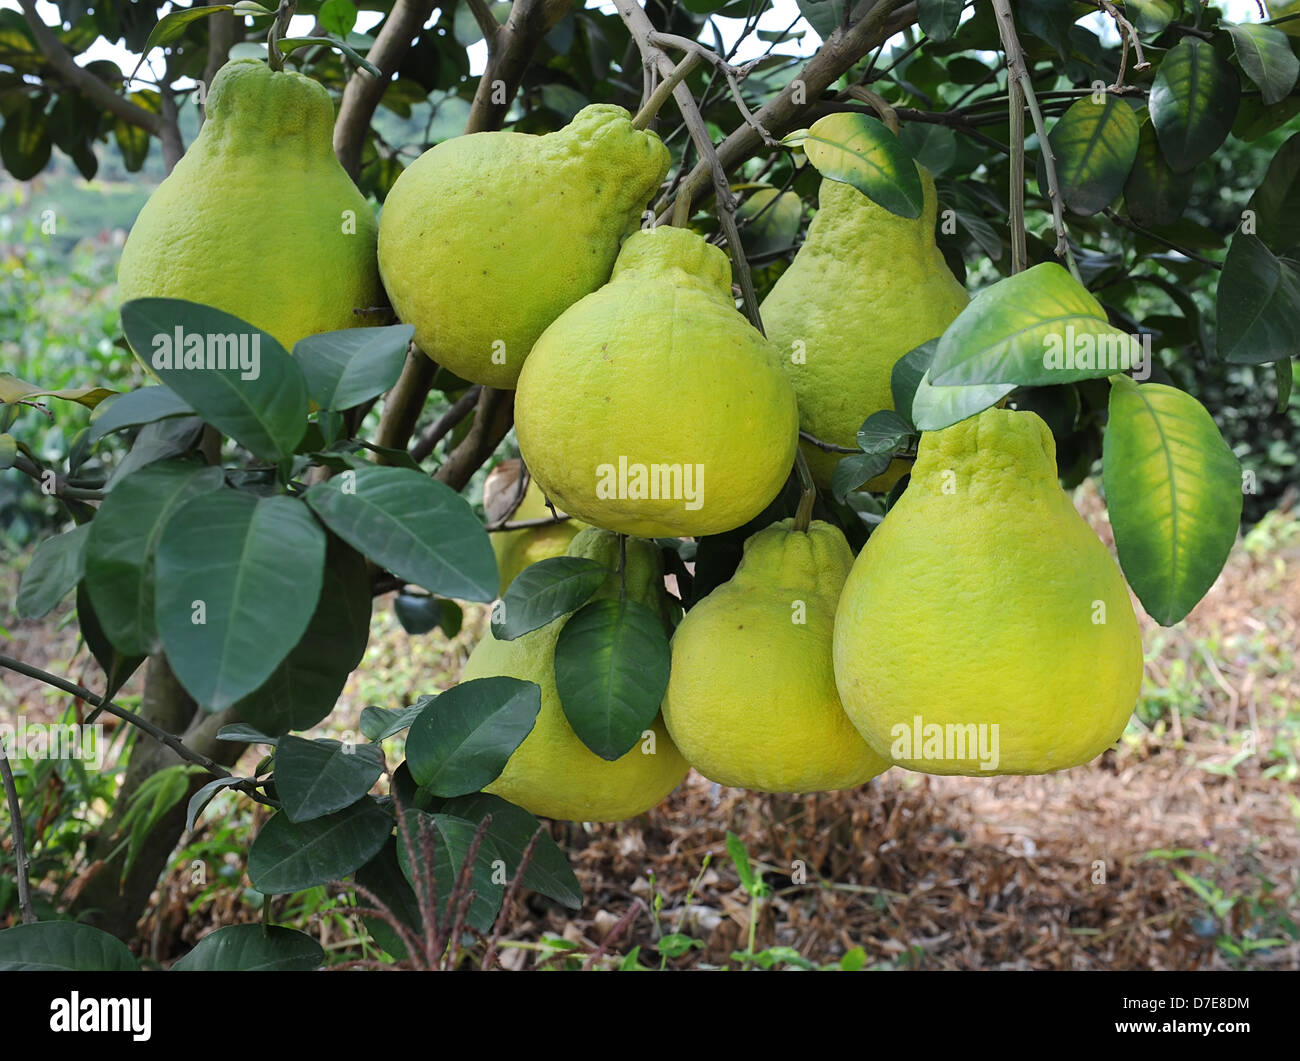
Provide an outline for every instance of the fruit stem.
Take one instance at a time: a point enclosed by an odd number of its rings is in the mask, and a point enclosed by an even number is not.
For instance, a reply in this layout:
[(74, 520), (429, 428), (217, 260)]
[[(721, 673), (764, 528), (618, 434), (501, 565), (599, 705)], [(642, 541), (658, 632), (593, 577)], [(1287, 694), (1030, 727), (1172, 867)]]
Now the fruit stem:
[(268, 63), (272, 70), (279, 72), (283, 70), (284, 62), (284, 55), (278, 47), (278, 43), (286, 34), (296, 6), (296, 0), (280, 0), (276, 15), (267, 37), (268, 53)]
[(816, 488), (804, 454), (801, 447), (796, 447), (795, 466), (799, 479), (802, 492), (794, 521), (794, 531), (806, 533), (810, 526), (813, 507), (816, 496)]
[(668, 77), (657, 86), (632, 119), (632, 126), (640, 131), (646, 129), (673, 92), (676, 87), (690, 72), (700, 59), (696, 52), (687, 52)]
[(682, 228), (688, 227), (692, 209), (690, 188), (683, 188), (675, 199), (671, 221), (671, 226)]

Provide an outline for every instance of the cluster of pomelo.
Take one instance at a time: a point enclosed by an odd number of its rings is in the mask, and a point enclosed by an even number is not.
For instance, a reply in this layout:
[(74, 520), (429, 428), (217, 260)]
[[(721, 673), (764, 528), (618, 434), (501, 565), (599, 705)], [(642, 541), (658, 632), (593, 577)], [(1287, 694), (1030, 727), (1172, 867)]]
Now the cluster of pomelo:
[[(925, 207), (918, 219), (896, 218), (848, 185), (827, 179), (807, 241), (761, 307), (769, 339), (737, 311), (728, 256), (692, 229), (655, 225), (646, 209), (670, 166), (668, 150), (617, 106), (590, 105), (556, 134), (480, 133), (442, 142), (411, 165), (393, 186), (378, 222), (330, 153), (331, 100), (309, 79), (245, 60), (228, 64), (212, 84), (203, 133), (143, 211), (123, 253), (119, 295), (188, 297), (235, 313), (290, 345), (306, 334), (375, 322), (363, 314), (388, 299), (427, 356), (465, 380), (515, 391), (516, 438), (536, 491), (589, 528), (510, 540), (514, 566), (563, 551), (605, 563), (612, 575), (599, 594), (629, 593), (669, 620), (659, 548), (650, 539), (700, 537), (744, 527), (768, 507), (791, 473), (801, 430), (843, 446), (871, 413), (891, 407), (890, 372), (900, 356), (943, 331), (968, 301), (934, 244), (935, 190), (924, 173)], [(1031, 773), (1061, 769), (1093, 759), (1119, 736), (1135, 703), (1141, 672), (1141, 639), (1119, 570), (1058, 485), (1052, 434), (1035, 414), (995, 408), (922, 438), (909, 485), (855, 559), (842, 531), (827, 523), (785, 520), (752, 534), (736, 575), (694, 606), (672, 632), (671, 676), (653, 739), (610, 762), (585, 747), (567, 723), (554, 682), (554, 647), (567, 616), (511, 642), (485, 635), (463, 676), (507, 675), (538, 682), (544, 704), (535, 726), (491, 789), (541, 815), (597, 821), (627, 817), (654, 805), (693, 767), (718, 783), (760, 790), (802, 792), (859, 785), (893, 764), (936, 773)], [(828, 485), (833, 458), (814, 449), (807, 454), (819, 486)], [(869, 486), (886, 490), (907, 470), (899, 461)], [(618, 577), (619, 534), (632, 536)]]

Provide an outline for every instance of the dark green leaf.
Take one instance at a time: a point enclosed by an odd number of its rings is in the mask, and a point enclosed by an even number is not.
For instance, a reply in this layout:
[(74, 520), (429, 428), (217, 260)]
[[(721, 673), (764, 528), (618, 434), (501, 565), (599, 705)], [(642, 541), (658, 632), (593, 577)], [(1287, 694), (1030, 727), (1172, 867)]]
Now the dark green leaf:
[(208, 306), (177, 299), (145, 298), (128, 301), (121, 309), (123, 329), (135, 354), (204, 419), (262, 459), (276, 461), (292, 455), (305, 430), (308, 407), (307, 387), (300, 368), (273, 337), (234, 316)]
[(124, 655), (115, 648), (105, 634), (91, 602), (84, 582), (77, 587), (76, 604), (77, 625), (88, 648), (106, 675), (106, 685), (101, 697), (102, 702), (110, 701), (144, 661), (145, 657), (141, 655)]
[(841, 504), (846, 503), (847, 496), (884, 472), (892, 462), (892, 457), (888, 454), (862, 454), (847, 455), (837, 462), (832, 474), (832, 496)]
[(476, 793), (449, 800), (442, 808), (446, 813), (476, 823), (489, 813), (492, 818), (487, 834), (496, 850), (505, 860), (508, 876), (513, 878), (517, 872), (523, 853), (536, 832), (541, 829), (522, 880), (523, 886), (548, 897), (572, 909), (579, 909), (582, 903), (581, 888), (565, 854), (533, 814), (493, 794)]
[(1258, 237), (1239, 232), (1232, 239), (1217, 290), (1217, 351), (1222, 359), (1235, 363), (1264, 364), (1300, 354), (1300, 268), (1294, 261), (1276, 257)]
[(150, 386), (107, 399), (96, 407), (91, 416), (88, 443), (92, 444), (106, 435), (127, 427), (134, 427), (181, 415), (192, 415), (194, 411), (182, 398), (166, 386)]
[(1162, 32), (1181, 13), (1182, 5), (1181, 0), (1125, 0), (1123, 7), (1125, 12), (1139, 33), (1145, 36), (1155, 36)]
[(320, 595), (306, 632), (263, 684), (235, 705), (236, 713), (266, 733), (280, 734), (313, 726), (326, 717), (334, 708), (352, 670), (360, 663), (368, 644), (372, 597), (366, 559), (331, 535), (328, 545)]
[(1285, 142), (1272, 159), (1265, 177), (1251, 198), (1247, 208), (1254, 213), (1253, 223), (1254, 232), (1269, 250), (1280, 256), (1292, 255), (1300, 250), (1300, 133), (1295, 133)]
[(188, 803), (185, 828), (187, 833), (192, 832), (199, 816), (219, 791), (240, 784), (247, 779), (237, 776), (217, 777), (204, 785), (192, 795)]
[(1169, 166), (1159, 148), (1154, 127), (1148, 120), (1142, 124), (1137, 156), (1124, 187), (1124, 198), (1128, 214), (1133, 221), (1145, 227), (1157, 227), (1172, 224), (1181, 217), (1189, 202), (1193, 183), (1193, 173), (1176, 174)]
[(328, 739), (309, 740), (286, 734), (279, 740), (275, 755), (275, 786), (285, 812), (294, 823), (309, 821), (349, 807), (366, 795), (384, 771), (383, 751), (375, 744), (347, 744)]
[(949, 40), (956, 31), (964, 4), (964, 0), (918, 0), (917, 7), (920, 28), (932, 41), (941, 42)]
[(867, 454), (892, 454), (903, 440), (912, 433), (912, 426), (897, 413), (891, 410), (881, 410), (871, 414), (858, 431), (857, 438), (859, 447)]
[(575, 610), (589, 599), (609, 577), (609, 570), (601, 564), (586, 558), (562, 556), (548, 558), (525, 567), (509, 586), (499, 609), (493, 609), (492, 634), (501, 640), (513, 640)]
[(1232, 35), (1236, 55), (1244, 71), (1260, 89), (1264, 104), (1271, 106), (1283, 100), (1293, 89), (1300, 74), (1300, 60), (1292, 50), (1287, 35), (1279, 28), (1257, 24), (1238, 24), (1223, 21), (1221, 25)]
[[(423, 940), (425, 936), (421, 913), (414, 891), (404, 875), (398, 860), (396, 837), (390, 837), (378, 854), (355, 873), (354, 878), (357, 884), (363, 887), (388, 908), (398, 920), (410, 928), (416, 939)], [(407, 951), (398, 934), (389, 924), (379, 917), (363, 916), (362, 921), (377, 943), (394, 958), (401, 960), (407, 958)], [(369, 909), (373, 904), (367, 897), (358, 895), (358, 905)]]
[(155, 619), (169, 664), (184, 687), (207, 711), (221, 711), (263, 685), (305, 633), (320, 595), (327, 539), (302, 502), (282, 496), (260, 498), (225, 489), (194, 498), (176, 510), (164, 528), (157, 548)]
[(499, 776), (510, 757), (531, 731), (541, 707), (541, 694), (538, 684), (509, 677), (489, 677), (463, 682), (438, 696), (412, 723), (406, 742), (407, 765), (419, 786), (441, 797), (457, 796), (480, 790)]
[(1135, 111), (1123, 98), (1107, 93), (1100, 104), (1088, 98), (1075, 101), (1049, 132), (1049, 142), (1056, 156), (1062, 195), (1066, 205), (1073, 212), (1083, 215), (1097, 214), (1116, 199), (1125, 185), (1139, 148), (1140, 124)]
[(282, 926), (255, 924), (234, 924), (220, 928), (206, 936), (187, 954), (171, 966), (172, 971), (310, 971), (322, 967), (326, 953), (317, 941), (303, 932)]
[(587, 604), (571, 616), (561, 630), (555, 650), (555, 681), (564, 714), (575, 734), (596, 754), (612, 762), (628, 752), (655, 720), (667, 686), (670, 658), (669, 646), (660, 619), (644, 605), (630, 598), (598, 600)]
[(1240, 83), (1236, 72), (1217, 55), (1211, 44), (1188, 35), (1166, 54), (1158, 69), (1149, 99), (1149, 107), (1161, 150), (1174, 172), (1186, 172), (1213, 155), (1225, 140), (1233, 124), (1240, 96)]
[(0, 972), (64, 971), (77, 973), (138, 971), (136, 960), (123, 942), (108, 933), (85, 924), (63, 921), (45, 921), (19, 925), (0, 931)]
[(423, 710), (433, 701), (433, 697), (421, 697), (416, 703), (406, 708), (394, 709), (387, 709), (371, 706), (364, 708), (360, 717), (360, 729), (366, 738), (374, 742), (378, 742), (409, 727)]
[(86, 547), (91, 528), (91, 524), (83, 524), (42, 541), (33, 554), (20, 582), (16, 603), (16, 612), (21, 619), (41, 619), (80, 582), (84, 573)]
[(85, 580), (90, 599), (108, 640), (125, 655), (150, 655), (159, 648), (155, 620), (155, 553), (163, 531), (173, 514), (192, 499), (219, 489), (224, 479), (220, 468), (183, 462), (159, 462), (138, 470), (118, 484), (102, 503), (92, 524), (85, 555)]
[(410, 324), (384, 327), (347, 329), (313, 335), (300, 340), (294, 346), (293, 355), (305, 376), (309, 395), (322, 409), (336, 411), (353, 408), (387, 391), (400, 377), (414, 329)]
[[(403, 874), (415, 885), (412, 862), (419, 863), (420, 846), (417, 818), (434, 829), (434, 855), (432, 871), (443, 919), (449, 916), (448, 903), (466, 859), (478, 824), (448, 814), (423, 812), (408, 810), (398, 835), (398, 858)], [(468, 887), (477, 893), (466, 914), (467, 924), (481, 932), (489, 931), (501, 906), (506, 878), (492, 863), (505, 861), (485, 835), (471, 870)], [(410, 858), (413, 849), (417, 854), (415, 859)]]
[(467, 502), (450, 488), (420, 473), (398, 468), (373, 466), (347, 471), (309, 489), (307, 502), (330, 529), (381, 566), (399, 577), (437, 594), (477, 601), (493, 601), (499, 584), (495, 556), (487, 534)]
[(912, 406), (914, 397), (922, 379), (932, 360), (938, 344), (938, 338), (934, 338), (913, 349), (898, 359), (891, 372), (891, 392), (894, 408), (907, 421), (912, 422)]
[[(808, 23), (824, 41), (841, 25), (845, 17), (845, 0), (796, 0), (799, 11)], [(687, 0), (689, 9), (699, 11), (701, 6), (707, 5), (707, 13), (722, 8), (726, 3), (715, 0)]]
[(277, 813), (265, 823), (249, 850), (248, 875), (253, 887), (266, 894), (284, 894), (322, 885), (340, 879), (353, 872), (376, 855), (392, 831), (393, 819), (373, 799), (364, 799), (341, 811), (303, 823), (293, 823), (284, 812)]

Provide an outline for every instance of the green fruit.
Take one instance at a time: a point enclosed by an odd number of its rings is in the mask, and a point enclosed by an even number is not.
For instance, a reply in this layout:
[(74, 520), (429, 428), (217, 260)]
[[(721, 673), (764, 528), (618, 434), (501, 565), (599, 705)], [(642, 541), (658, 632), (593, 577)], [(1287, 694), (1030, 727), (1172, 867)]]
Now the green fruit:
[(522, 457), (549, 497), (564, 511), (598, 527), (642, 537), (707, 535), (736, 528), (758, 515), (777, 494), (791, 470), (797, 439), (797, 410), (793, 389), (777, 365), (776, 351), (734, 308), (729, 261), (724, 253), (687, 229), (661, 227), (632, 234), (623, 246), (610, 283), (566, 311), (538, 340), (521, 374), (516, 403), (516, 429)]
[(1136, 704), (1144, 668), (1141, 637), (1128, 592), (1117, 565), (1058, 484), (1053, 436), (1037, 414), (994, 408), (936, 433), (923, 434), (908, 488), (864, 546), (845, 584), (834, 624), (834, 664), (838, 689), (850, 719), (877, 752), (910, 769), (939, 774), (1045, 773), (1071, 767), (1095, 758), (1119, 738)]
[(298, 339), (321, 332), (383, 322), (356, 312), (384, 304), (376, 262), (377, 224), (372, 209), (338, 163), (331, 146), (335, 110), (328, 93), (318, 82), (295, 72), (275, 72), (259, 59), (232, 60), (220, 69), (207, 93), (206, 121), (194, 143), (144, 205), (125, 243), (118, 271), (118, 301), (146, 297), (179, 298), (210, 305), (235, 315), (273, 336), (288, 351)]
[[(893, 408), (890, 378), (897, 359), (928, 340), (940, 335), (967, 304), (969, 296), (948, 268), (935, 242), (937, 199), (932, 178), (920, 166), (925, 202), (920, 218), (908, 219), (892, 214), (846, 183), (826, 179), (821, 182), (818, 213), (810, 225), (807, 239), (762, 304), (761, 314), (768, 336), (781, 352), (781, 362), (797, 391), (801, 428), (821, 440), (854, 448), (858, 430), (871, 413)], [(805, 456), (819, 486), (828, 490), (839, 455), (804, 444)], [(887, 471), (866, 485), (873, 490), (887, 490), (907, 471), (907, 463), (896, 460)]]
[[(564, 555), (573, 539), (585, 525), (575, 520), (566, 520), (559, 523), (492, 533), (491, 540), (496, 557), (500, 579), (499, 595), (503, 596), (511, 583), (524, 568), (543, 559)], [(535, 480), (530, 480), (524, 496), (510, 518), (513, 522), (551, 517), (553, 511), (547, 506), (545, 494)]]
[(662, 711), (670, 735), (690, 763), (707, 778), (724, 785), (769, 792), (806, 792), (856, 787), (890, 766), (867, 745), (846, 716), (835, 685), (831, 650), (833, 620), (840, 591), (854, 559), (842, 532), (828, 524), (814, 521), (807, 532), (795, 531), (789, 518), (750, 537), (735, 575), (690, 610), (673, 635), (671, 676)]
[[(653, 742), (641, 741), (618, 760), (606, 761), (588, 749), (572, 730), (565, 717), (556, 686), (554, 668), (555, 646), (567, 615), (513, 641), (498, 641), (490, 630), (472, 652), (462, 674), (462, 681), (491, 676), (509, 676), (539, 684), (543, 703), (532, 730), (511, 757), (502, 774), (486, 790), (544, 817), (577, 821), (615, 821), (633, 817), (656, 805), (680, 783), (689, 768), (658, 716), (652, 726)], [(661, 567), (658, 549), (651, 542), (632, 540), (627, 542), (627, 594), (661, 614), (664, 610)], [(620, 546), (616, 536), (590, 528), (575, 536), (567, 554), (596, 560), (610, 569), (611, 577), (595, 597), (618, 596), (621, 583), (616, 573)]]
[(378, 264), (399, 319), (415, 327), (415, 342), (430, 358), (466, 380), (511, 389), (536, 339), (564, 310), (608, 280), (621, 240), (639, 225), (642, 212), (667, 172), (671, 156), (656, 135), (633, 128), (627, 111), (610, 104), (585, 107), (565, 129), (543, 136), (504, 131), (477, 133), (450, 139), (427, 151), (401, 174), (385, 201), (380, 228)]

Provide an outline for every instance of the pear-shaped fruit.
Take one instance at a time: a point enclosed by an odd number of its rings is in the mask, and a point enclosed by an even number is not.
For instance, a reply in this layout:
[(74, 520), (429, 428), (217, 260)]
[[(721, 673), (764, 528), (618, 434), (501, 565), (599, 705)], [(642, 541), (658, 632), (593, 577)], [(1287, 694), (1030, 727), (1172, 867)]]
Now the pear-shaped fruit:
[(670, 164), (670, 154), (655, 134), (634, 128), (627, 110), (599, 103), (582, 109), (564, 129), (542, 136), (503, 131), (475, 133), (447, 140), (427, 151), (401, 174), (386, 198), (380, 225), (379, 262), (384, 282), (400, 319), (415, 327), (415, 342), (431, 358), (466, 380), (511, 389), (536, 339), (564, 310), (608, 280), (621, 240), (635, 228)]
[(118, 301), (144, 297), (171, 297), (207, 304), (235, 315), (270, 334), (288, 351), (298, 339), (321, 332), (384, 322), (359, 312), (384, 305), (376, 258), (377, 223), (372, 209), (336, 160), (331, 146), (335, 110), (328, 93), (318, 82), (296, 72), (274, 71), (259, 59), (229, 61), (218, 72), (207, 93), (205, 123), (189, 150), (145, 203), (125, 243), (118, 271)]
[[(547, 525), (493, 533), (491, 537), (500, 576), (500, 595), (504, 595), (511, 582), (525, 567), (544, 559), (564, 555), (571, 541), (585, 525), (575, 520), (565, 520)], [(545, 495), (535, 480), (530, 480), (524, 496), (510, 518), (513, 522), (552, 517), (552, 510), (547, 506)]]
[(673, 635), (671, 676), (662, 711), (670, 735), (690, 763), (707, 778), (724, 785), (769, 792), (806, 792), (856, 787), (890, 766), (863, 740), (845, 714), (835, 684), (832, 662), (832, 627), (839, 594), (854, 560), (843, 534), (832, 525), (817, 521), (802, 533), (789, 518), (749, 537), (737, 573), (691, 609)]
[[(920, 166), (925, 200), (920, 218), (908, 219), (890, 213), (848, 184), (828, 179), (821, 181), (818, 210), (802, 247), (761, 305), (761, 314), (767, 334), (781, 352), (781, 362), (798, 394), (801, 429), (824, 441), (853, 448), (860, 426), (872, 413), (893, 408), (890, 378), (896, 361), (915, 347), (941, 334), (968, 302), (967, 292), (952, 274), (935, 242), (937, 199), (932, 177)], [(840, 456), (804, 443), (805, 455), (818, 486), (828, 489)], [(873, 490), (887, 490), (908, 468), (896, 460), (887, 471), (866, 485)]]
[(516, 403), (516, 429), (522, 456), (546, 493), (562, 510), (598, 527), (643, 537), (707, 535), (736, 528), (758, 515), (780, 490), (792, 466), (797, 438), (797, 409), (793, 388), (778, 366), (775, 349), (735, 309), (726, 254), (689, 230), (661, 227), (632, 234), (622, 248), (610, 283), (566, 311), (538, 340), (521, 374)]
[[(642, 741), (617, 760), (607, 761), (589, 750), (572, 730), (564, 714), (555, 682), (554, 651), (567, 615), (513, 641), (498, 641), (490, 630), (472, 652), (462, 674), (462, 680), (505, 675), (539, 684), (543, 703), (532, 730), (510, 758), (502, 774), (485, 789), (537, 814), (549, 818), (579, 821), (615, 821), (633, 817), (656, 805), (680, 783), (689, 768), (658, 716), (651, 727), (655, 739)], [(627, 594), (661, 614), (665, 607), (659, 550), (650, 542), (631, 540), (627, 543)], [(616, 574), (620, 546), (616, 536), (590, 527), (575, 537), (567, 554), (596, 560), (610, 569), (612, 576), (596, 597), (617, 596), (622, 582)]]
[(1127, 588), (1113, 559), (1059, 487), (1053, 436), (1037, 414), (993, 408), (941, 431), (923, 435), (908, 487), (863, 548), (845, 584), (835, 620), (834, 657), (836, 682), (849, 717), (876, 750), (909, 769), (938, 774), (1046, 773), (1078, 765), (1098, 756), (1119, 738), (1135, 706), (1142, 678), (1143, 646)]

